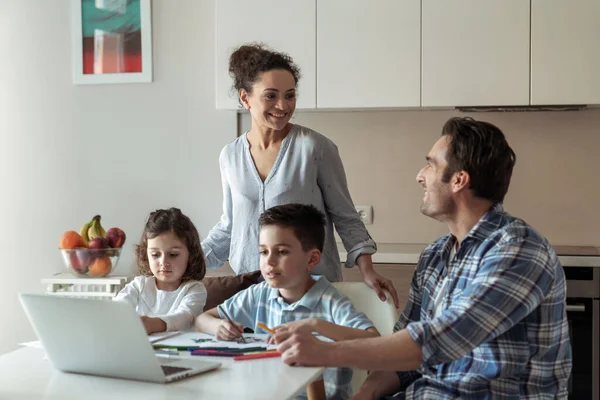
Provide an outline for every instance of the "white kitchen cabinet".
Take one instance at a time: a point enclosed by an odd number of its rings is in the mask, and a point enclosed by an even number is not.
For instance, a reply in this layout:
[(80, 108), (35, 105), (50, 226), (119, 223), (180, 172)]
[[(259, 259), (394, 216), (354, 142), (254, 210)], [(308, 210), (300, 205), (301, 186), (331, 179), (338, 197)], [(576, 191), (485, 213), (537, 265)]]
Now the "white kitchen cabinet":
[(531, 37), (531, 104), (540, 105), (565, 104), (600, 104), (600, 0), (532, 0)]
[(422, 107), (456, 106), (529, 105), (529, 50), (530, 2), (525, 0), (422, 0)]
[(216, 105), (217, 109), (239, 109), (237, 94), (231, 89), (233, 82), (228, 72), (228, 64), (229, 56), (234, 48), (248, 42), (263, 42), (275, 50), (288, 53), (299, 67), (302, 77), (299, 82), (297, 108), (316, 108), (316, 0), (277, 1), (273, 0), (216, 0)]
[(420, 106), (420, 0), (351, 0), (317, 0), (317, 108), (416, 107)]

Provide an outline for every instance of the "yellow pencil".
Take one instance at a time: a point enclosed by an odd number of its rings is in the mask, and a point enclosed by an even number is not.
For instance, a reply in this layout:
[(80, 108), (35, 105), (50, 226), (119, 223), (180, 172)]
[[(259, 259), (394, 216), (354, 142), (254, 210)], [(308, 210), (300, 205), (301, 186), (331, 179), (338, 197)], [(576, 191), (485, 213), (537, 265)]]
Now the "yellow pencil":
[(270, 350), (261, 351), (249, 352), (244, 352), (243, 355), (247, 355), (262, 354), (266, 354), (276, 352), (278, 351), (276, 349), (272, 349)]
[(275, 335), (276, 332), (272, 329), (268, 327), (262, 323), (261, 322), (257, 322), (257, 326), (262, 329), (271, 334), (271, 335)]

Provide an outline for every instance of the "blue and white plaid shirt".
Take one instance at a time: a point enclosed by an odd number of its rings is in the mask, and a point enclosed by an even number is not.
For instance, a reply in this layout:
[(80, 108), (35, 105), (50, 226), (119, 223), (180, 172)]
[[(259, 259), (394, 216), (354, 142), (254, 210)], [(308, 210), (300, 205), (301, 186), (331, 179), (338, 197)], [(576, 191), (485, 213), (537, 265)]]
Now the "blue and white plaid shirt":
[[(223, 318), (229, 317), (233, 320), (241, 323), (246, 327), (252, 328), (255, 333), (267, 333), (257, 326), (258, 321), (270, 327), (275, 327), (288, 322), (310, 318), (322, 319), (338, 325), (364, 330), (374, 326), (364, 313), (357, 311), (351, 301), (332, 286), (324, 276), (315, 276), (316, 282), (300, 300), (292, 304), (287, 304), (279, 294), (278, 289), (272, 288), (264, 281), (238, 293), (218, 306), (219, 315)], [(326, 368), (323, 375), (328, 400), (348, 399), (351, 394), (351, 388), (352, 370), (348, 368)], [(306, 398), (306, 394), (302, 393), (298, 398)]]
[[(567, 399), (567, 384), (572, 365), (568, 323), (566, 316), (566, 285), (564, 273), (555, 251), (545, 239), (522, 220), (509, 216), (498, 203), (486, 213), (463, 240), (453, 259), (449, 260), (451, 250), (457, 239), (449, 233), (425, 249), (421, 255), (413, 279), (407, 305), (394, 330), (406, 328), (413, 339), (421, 346), (423, 357), (419, 372), (398, 372), (407, 399), (557, 399)], [(434, 301), (447, 275), (448, 281), (441, 305), (442, 314), (433, 319)]]

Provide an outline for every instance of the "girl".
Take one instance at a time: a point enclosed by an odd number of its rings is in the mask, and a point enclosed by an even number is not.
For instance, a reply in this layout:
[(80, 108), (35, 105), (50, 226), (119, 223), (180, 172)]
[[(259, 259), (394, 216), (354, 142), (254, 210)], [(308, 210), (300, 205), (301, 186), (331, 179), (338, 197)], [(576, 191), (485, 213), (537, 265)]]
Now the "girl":
[(114, 300), (126, 301), (132, 304), (140, 316), (148, 334), (156, 332), (182, 330), (191, 327), (195, 317), (202, 313), (207, 297), (206, 288), (201, 281), (205, 274), (206, 266), (198, 232), (191, 220), (176, 208), (164, 209), (150, 213), (139, 243), (134, 252), (140, 275), (122, 289)]

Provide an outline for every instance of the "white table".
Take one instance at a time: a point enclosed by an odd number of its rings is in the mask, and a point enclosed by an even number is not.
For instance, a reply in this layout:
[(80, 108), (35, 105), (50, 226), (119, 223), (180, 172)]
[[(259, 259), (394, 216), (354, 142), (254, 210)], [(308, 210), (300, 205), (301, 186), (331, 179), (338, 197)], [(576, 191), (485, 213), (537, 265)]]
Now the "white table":
[(322, 374), (323, 368), (288, 367), (280, 358), (272, 358), (243, 361), (236, 361), (223, 357), (213, 357), (209, 359), (221, 361), (222, 365), (220, 369), (167, 384), (160, 384), (73, 374), (60, 372), (52, 367), (43, 350), (26, 347), (0, 356), (0, 399), (125, 399), (163, 400), (194, 399), (253, 399), (268, 400), (290, 399), (305, 390), (306, 386)]

